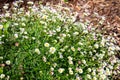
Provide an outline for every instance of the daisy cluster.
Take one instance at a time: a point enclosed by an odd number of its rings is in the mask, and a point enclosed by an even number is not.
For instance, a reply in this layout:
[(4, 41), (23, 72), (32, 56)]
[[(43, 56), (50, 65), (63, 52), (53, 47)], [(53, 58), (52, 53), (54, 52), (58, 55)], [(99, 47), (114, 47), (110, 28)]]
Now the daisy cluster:
[(39, 80), (109, 80), (113, 79), (113, 76), (119, 74), (120, 72), (120, 59), (118, 59), (115, 55), (120, 51), (120, 47), (114, 44), (116, 43), (115, 39), (111, 35), (106, 37), (98, 32), (96, 32), (94, 28), (89, 28), (89, 23), (73, 22), (75, 21), (75, 17), (78, 13), (72, 12), (69, 8), (65, 7), (60, 6), (62, 5), (57, 5), (53, 7), (48, 4), (44, 7), (40, 2), (37, 6), (32, 2), (30, 1), (26, 4), (28, 4), (28, 9), (29, 10), (25, 11), (25, 8), (19, 6), (24, 1), (20, 0), (14, 2), (12, 7), (9, 11), (8, 8), (9, 4), (5, 4), (3, 7), (5, 13), (0, 15), (0, 63), (0, 78), (10, 80), (8, 79), (15, 80), (13, 79), (20, 80), (30, 80), (34, 79)]

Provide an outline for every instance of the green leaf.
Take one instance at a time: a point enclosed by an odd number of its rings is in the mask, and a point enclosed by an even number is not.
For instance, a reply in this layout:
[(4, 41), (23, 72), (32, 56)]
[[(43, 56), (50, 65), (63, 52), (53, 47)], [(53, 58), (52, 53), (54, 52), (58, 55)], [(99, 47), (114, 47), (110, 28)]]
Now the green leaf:
[(4, 73), (3, 72), (3, 67), (0, 67), (0, 74)]
[(6, 22), (8, 23), (4, 24), (4, 33), (7, 34), (8, 33), (8, 29), (10, 24), (10, 22)]

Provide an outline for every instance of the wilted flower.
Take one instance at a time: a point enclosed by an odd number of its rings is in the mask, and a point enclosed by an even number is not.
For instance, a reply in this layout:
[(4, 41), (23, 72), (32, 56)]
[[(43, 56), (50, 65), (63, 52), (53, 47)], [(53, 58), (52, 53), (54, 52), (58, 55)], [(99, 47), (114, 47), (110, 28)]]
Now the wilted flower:
[(56, 50), (55, 47), (50, 47), (50, 48), (49, 52), (53, 54), (54, 54)]
[(63, 68), (59, 68), (58, 71), (59, 73), (63, 73), (65, 69)]
[(35, 53), (40, 54), (40, 51), (37, 47), (35, 50)]

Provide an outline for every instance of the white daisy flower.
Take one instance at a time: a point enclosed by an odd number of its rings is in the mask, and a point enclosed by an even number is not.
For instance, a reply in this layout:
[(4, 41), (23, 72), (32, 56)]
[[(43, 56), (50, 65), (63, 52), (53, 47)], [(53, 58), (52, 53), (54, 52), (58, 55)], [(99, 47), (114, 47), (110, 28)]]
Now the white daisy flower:
[(10, 63), (10, 60), (7, 60), (5, 63), (8, 65), (10, 65), (11, 61)]
[(59, 68), (58, 71), (59, 73), (63, 73), (65, 69), (63, 68)]
[(45, 47), (49, 47), (51, 45), (49, 43), (45, 43), (44, 45)]
[(0, 24), (0, 29), (3, 29), (3, 25)]
[(53, 54), (54, 54), (56, 50), (55, 47), (50, 47), (50, 48), (49, 52)]
[(93, 46), (97, 49), (100, 47), (98, 46), (100, 45), (96, 44)]
[(75, 49), (74, 46), (73, 48), (72, 46), (71, 49), (74, 53)]
[(0, 77), (1, 79), (5, 78), (5, 74), (1, 74)]
[(40, 54), (40, 51), (37, 47), (35, 50), (35, 53)]

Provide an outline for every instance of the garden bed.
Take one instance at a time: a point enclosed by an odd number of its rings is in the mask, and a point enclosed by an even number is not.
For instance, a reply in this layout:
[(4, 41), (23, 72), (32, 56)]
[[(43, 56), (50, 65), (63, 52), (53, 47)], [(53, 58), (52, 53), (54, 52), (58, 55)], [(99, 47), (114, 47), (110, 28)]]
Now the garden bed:
[[(119, 45), (116, 43), (118, 43), (113, 35), (104, 35), (98, 30), (102, 30), (96, 25), (91, 25), (92, 21), (90, 21), (87, 17), (84, 21), (84, 18), (88, 16), (89, 12), (84, 12), (84, 7), (79, 7), (83, 5), (74, 5), (67, 3), (59, 2), (63, 4), (61, 4), (53, 5), (48, 3), (43, 5), (40, 1), (40, 3), (27, 2), (25, 6), (26, 7), (21, 7), (24, 6), (22, 1), (15, 1), (9, 8), (7, 3), (4, 7), (2, 11), (3, 11), (0, 18), (0, 52), (1, 50), (0, 59), (0, 78), (4, 80), (4, 79), (11, 80), (17, 79), (18, 80), (30, 80), (34, 79), (39, 80), (91, 80), (98, 80), (96, 79), (102, 80), (106, 79), (109, 80), (114, 79), (118, 80), (120, 77), (119, 73), (120, 69), (120, 58), (115, 56), (119, 54), (120, 49)], [(104, 24), (103, 23), (98, 21), (99, 25), (99, 26)], [(83, 11), (83, 13), (79, 12), (75, 12), (75, 10), (78, 11)], [(81, 19), (80, 15), (84, 15)], [(95, 15), (99, 16), (96, 12)], [(103, 15), (102, 17), (99, 17), (104, 19)], [(92, 2), (88, 2), (88, 4), (90, 3)]]

